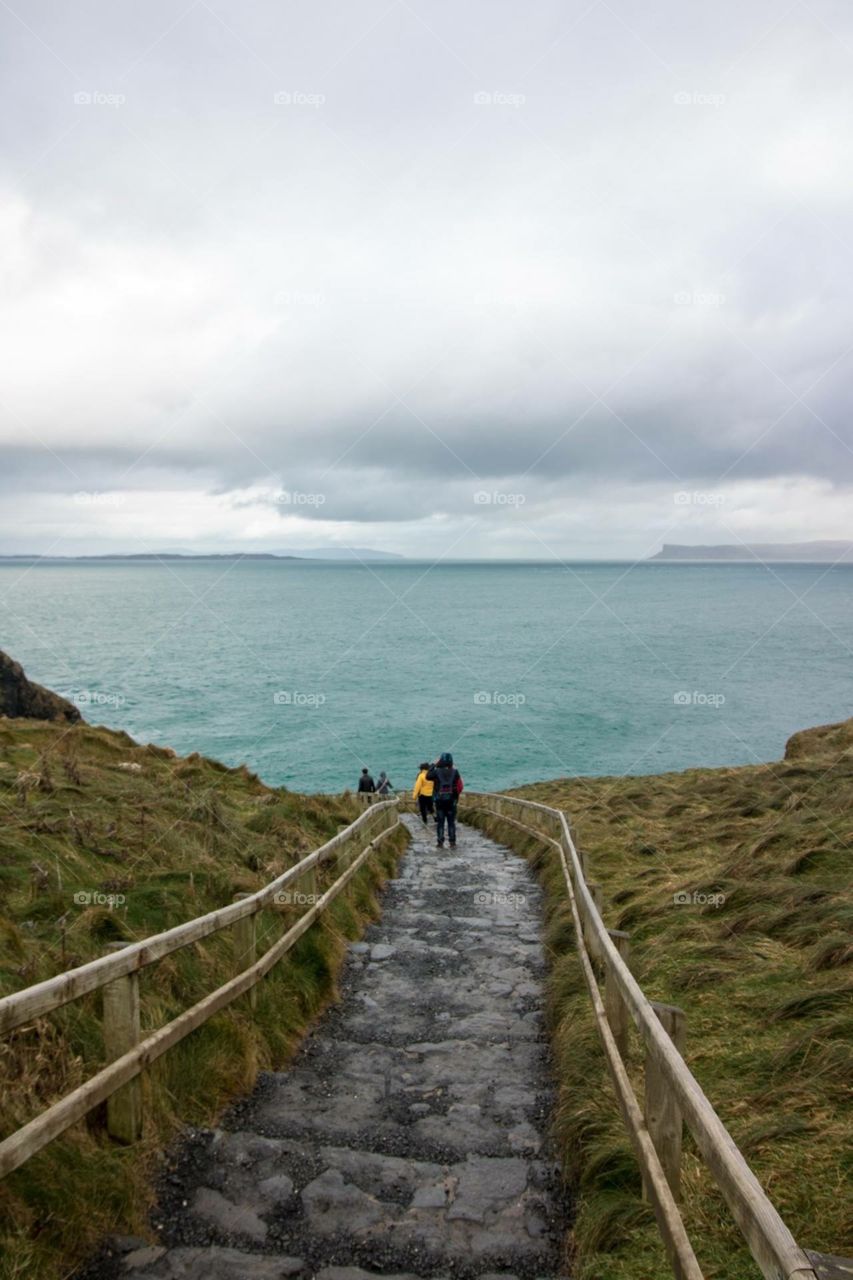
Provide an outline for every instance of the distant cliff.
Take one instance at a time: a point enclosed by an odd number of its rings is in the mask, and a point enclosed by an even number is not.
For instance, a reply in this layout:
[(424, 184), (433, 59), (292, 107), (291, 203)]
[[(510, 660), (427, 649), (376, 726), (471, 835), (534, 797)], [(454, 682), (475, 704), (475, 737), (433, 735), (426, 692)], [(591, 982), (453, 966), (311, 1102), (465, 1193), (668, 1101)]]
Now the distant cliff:
[(12, 718), (32, 718), (42, 720), (57, 720), (71, 723), (81, 721), (80, 711), (69, 701), (27, 678), (21, 665), (0, 650), (0, 715)]
[(655, 560), (702, 560), (755, 562), (755, 560), (822, 563), (834, 563), (840, 560), (853, 563), (853, 542), (843, 541), (812, 541), (799, 543), (774, 543), (699, 545), (664, 544), (662, 550), (650, 559)]

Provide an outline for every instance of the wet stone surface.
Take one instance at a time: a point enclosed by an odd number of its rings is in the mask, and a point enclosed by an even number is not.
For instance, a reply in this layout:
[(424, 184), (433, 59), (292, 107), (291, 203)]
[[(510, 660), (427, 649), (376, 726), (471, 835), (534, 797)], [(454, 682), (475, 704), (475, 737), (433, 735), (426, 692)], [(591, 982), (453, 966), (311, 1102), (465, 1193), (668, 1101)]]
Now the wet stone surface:
[(521, 859), (469, 827), (461, 826), (457, 849), (435, 849), (432, 829), (407, 816), (413, 839), (399, 873), (384, 894), (382, 918), (350, 952), (342, 979), (342, 1001), (322, 1018), (287, 1071), (262, 1074), (252, 1095), (232, 1106), (217, 1131), (190, 1131), (174, 1154), (154, 1218), (160, 1242), (120, 1241), (85, 1275), (142, 1280), (279, 1280), (284, 1277), (359, 1280), (371, 1277), (485, 1277), (526, 1280), (559, 1275), (566, 1208), (545, 1133), (552, 1099), (548, 1050), (541, 1019), (544, 960), (539, 935), (541, 892)]

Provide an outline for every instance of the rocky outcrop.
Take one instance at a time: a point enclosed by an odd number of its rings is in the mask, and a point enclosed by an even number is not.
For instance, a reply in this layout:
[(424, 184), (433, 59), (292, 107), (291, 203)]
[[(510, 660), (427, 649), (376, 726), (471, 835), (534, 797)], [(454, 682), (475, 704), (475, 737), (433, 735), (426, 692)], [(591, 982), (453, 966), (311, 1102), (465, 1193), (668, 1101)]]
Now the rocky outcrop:
[(786, 761), (798, 760), (806, 758), (838, 762), (845, 756), (853, 756), (853, 718), (844, 721), (815, 727), (797, 732), (787, 740), (784, 757)]
[(4, 652), (0, 650), (0, 715), (15, 718), (32, 718), (44, 720), (56, 720), (73, 723), (81, 720), (80, 712), (74, 704), (51, 691), (27, 678), (21, 665)]

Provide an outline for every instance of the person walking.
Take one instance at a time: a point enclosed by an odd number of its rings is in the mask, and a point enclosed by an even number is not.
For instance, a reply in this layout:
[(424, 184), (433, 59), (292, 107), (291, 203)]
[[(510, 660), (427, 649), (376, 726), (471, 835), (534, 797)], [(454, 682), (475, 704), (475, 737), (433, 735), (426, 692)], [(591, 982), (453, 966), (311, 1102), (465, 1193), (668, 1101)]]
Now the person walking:
[(427, 779), (434, 784), (433, 796), (436, 815), (436, 834), (438, 847), (444, 847), (444, 835), (446, 826), (449, 846), (453, 849), (456, 845), (456, 814), (458, 798), (463, 789), (463, 781), (458, 769), (454, 767), (452, 753), (444, 752), (438, 759), (436, 763), (427, 773)]
[(376, 792), (381, 795), (386, 796), (393, 793), (393, 787), (386, 775), (385, 771), (381, 771), (376, 786)]
[(419, 767), (419, 772), (413, 790), (413, 799), (417, 801), (423, 826), (428, 826), (429, 816), (434, 816), (434, 804), (433, 800), (434, 784), (428, 777), (430, 766), (428, 762), (422, 762)]
[(358, 785), (358, 793), (362, 794), (369, 793), (373, 793), (377, 790), (373, 777), (371, 776), (368, 767), (363, 767)]

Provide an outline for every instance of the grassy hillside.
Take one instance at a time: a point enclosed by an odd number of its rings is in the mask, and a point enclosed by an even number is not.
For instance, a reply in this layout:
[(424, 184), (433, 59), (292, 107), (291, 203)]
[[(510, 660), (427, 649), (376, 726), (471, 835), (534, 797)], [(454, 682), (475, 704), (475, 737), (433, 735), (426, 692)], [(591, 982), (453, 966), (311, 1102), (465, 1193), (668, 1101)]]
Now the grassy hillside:
[[(181, 759), (168, 750), (135, 744), (127, 735), (89, 726), (0, 719), (0, 995), (16, 990), (102, 954), (110, 941), (138, 939), (230, 902), (234, 893), (257, 889), (353, 820), (361, 810), (353, 799), (301, 796), (269, 788), (246, 769), (231, 770), (196, 755)], [(61, 1276), (108, 1230), (143, 1232), (156, 1154), (183, 1123), (209, 1123), (227, 1098), (252, 1086), (257, 1070), (287, 1060), (306, 1024), (333, 994), (335, 975), (347, 942), (377, 910), (374, 891), (395, 864), (402, 846), (397, 836), (388, 839), (374, 866), (361, 872), (350, 900), (337, 899), (321, 927), (310, 931), (260, 986), (257, 1011), (250, 1019), (243, 1001), (216, 1016), (158, 1062), (145, 1079), (146, 1133), (140, 1146), (126, 1151), (107, 1140), (98, 1111), (0, 1184), (0, 1276), (36, 1278)], [(104, 1062), (97, 993), (20, 1029), (0, 1045), (0, 1136), (5, 1136), (93, 1073)], [(141, 977), (143, 1026), (159, 1027), (231, 975), (230, 938), (225, 933), (167, 958)], [(285, 909), (265, 912), (259, 928), (263, 949), (291, 918)]]
[[(801, 1245), (825, 1252), (853, 1255), (849, 1186), (853, 1131), (849, 1101), (853, 1077), (853, 903), (850, 892), (853, 845), (853, 720), (799, 734), (790, 740), (783, 762), (756, 767), (689, 771), (661, 776), (564, 780), (522, 788), (517, 794), (563, 808), (604, 892), (606, 924), (630, 931), (633, 969), (649, 997), (682, 1006), (688, 1017), (687, 1061)], [(669, 1275), (649, 1211), (641, 1200), (637, 1169), (617, 1113), (576, 957), (564, 889), (552, 856), (527, 845), (550, 889), (548, 941), (554, 961), (550, 997), (561, 1084), (558, 1126), (568, 1172), (581, 1194), (574, 1243), (579, 1255), (578, 1275), (593, 1280), (645, 1280)], [(758, 1273), (740, 1246), (740, 1237), (688, 1139), (684, 1169), (686, 1221), (708, 1280), (743, 1280)], [(636, 1039), (632, 1072), (640, 1098), (642, 1076)]]

